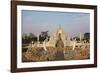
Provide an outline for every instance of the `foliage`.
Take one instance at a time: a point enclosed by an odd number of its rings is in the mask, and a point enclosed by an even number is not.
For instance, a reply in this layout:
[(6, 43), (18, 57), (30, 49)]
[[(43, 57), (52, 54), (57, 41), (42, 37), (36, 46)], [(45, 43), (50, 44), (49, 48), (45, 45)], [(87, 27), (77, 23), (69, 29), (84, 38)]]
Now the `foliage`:
[(39, 36), (39, 41), (42, 42), (46, 39), (49, 38), (48, 31), (42, 31), (40, 35)]
[(22, 43), (31, 43), (29, 42), (33, 41), (33, 43), (37, 41), (37, 37), (32, 33), (28, 34), (30, 35), (26, 35), (22, 37)]
[(84, 40), (86, 40), (86, 42), (89, 42), (90, 37), (90, 33), (84, 33)]
[[(23, 36), (22, 37), (22, 43), (25, 43), (23, 44), (27, 43), (31, 43), (33, 41), (34, 44), (38, 39), (37, 36), (36, 37), (33, 33), (29, 33), (29, 36), (28, 34)], [(50, 36), (48, 36), (48, 31), (42, 31), (39, 36), (39, 41), (42, 42), (46, 39), (48, 38), (48, 41)]]

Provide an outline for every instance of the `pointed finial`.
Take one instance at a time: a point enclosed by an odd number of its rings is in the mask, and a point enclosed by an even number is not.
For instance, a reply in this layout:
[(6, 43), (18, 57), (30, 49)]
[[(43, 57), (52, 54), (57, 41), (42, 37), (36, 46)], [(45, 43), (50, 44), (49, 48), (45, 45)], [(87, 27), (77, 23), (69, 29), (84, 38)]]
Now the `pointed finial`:
[(59, 29), (61, 29), (61, 24), (59, 24)]

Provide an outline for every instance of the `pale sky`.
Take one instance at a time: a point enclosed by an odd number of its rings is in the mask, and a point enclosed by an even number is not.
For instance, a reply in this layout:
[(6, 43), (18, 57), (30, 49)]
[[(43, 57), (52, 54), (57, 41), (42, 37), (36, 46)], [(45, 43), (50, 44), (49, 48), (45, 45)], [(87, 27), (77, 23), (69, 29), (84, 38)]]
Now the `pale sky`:
[(89, 13), (85, 13), (69, 12), (60, 12), (48, 11), (50, 12), (45, 11), (41, 11), (27, 10), (22, 10), (22, 34), (29, 33), (34, 33), (36, 35), (40, 33), (42, 32), (40, 31), (49, 31), (49, 35), (50, 35), (54, 34), (52, 33), (56, 31), (60, 23), (61, 25), (64, 30), (64, 32), (71, 36), (76, 36), (80, 33), (90, 32), (90, 15)]

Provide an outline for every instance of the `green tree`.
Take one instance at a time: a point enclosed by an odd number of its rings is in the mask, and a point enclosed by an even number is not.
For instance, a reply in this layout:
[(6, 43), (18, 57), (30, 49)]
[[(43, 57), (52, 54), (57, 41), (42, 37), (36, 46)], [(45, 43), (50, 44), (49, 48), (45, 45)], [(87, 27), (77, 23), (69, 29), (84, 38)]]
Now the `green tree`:
[(48, 37), (49, 39), (48, 31), (42, 31), (40, 35), (39, 36), (39, 41), (42, 42)]
[(31, 43), (33, 40), (33, 43), (37, 41), (37, 37), (32, 33), (29, 33), (29, 35), (22, 36), (22, 43)]
[(86, 40), (86, 42), (89, 42), (90, 38), (90, 33), (84, 33), (84, 40)]

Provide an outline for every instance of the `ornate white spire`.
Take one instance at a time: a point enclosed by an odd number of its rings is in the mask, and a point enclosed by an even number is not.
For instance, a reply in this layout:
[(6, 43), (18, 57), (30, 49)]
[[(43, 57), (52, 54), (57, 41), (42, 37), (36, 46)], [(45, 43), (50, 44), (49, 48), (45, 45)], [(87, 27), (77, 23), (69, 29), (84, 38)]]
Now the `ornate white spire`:
[(57, 32), (58, 34), (60, 34), (58, 33), (63, 34), (63, 30), (61, 26), (61, 24), (59, 24)]
[(61, 29), (61, 24), (59, 24), (59, 28), (57, 29)]

